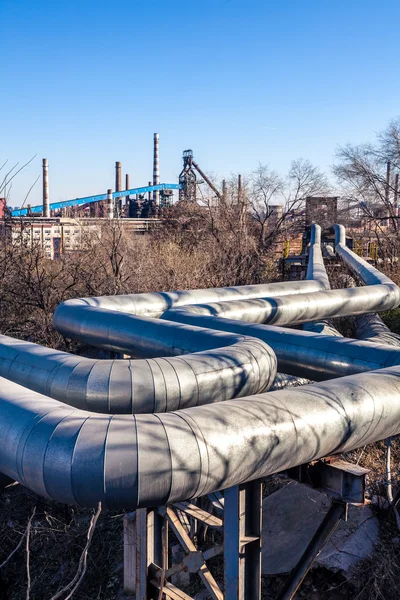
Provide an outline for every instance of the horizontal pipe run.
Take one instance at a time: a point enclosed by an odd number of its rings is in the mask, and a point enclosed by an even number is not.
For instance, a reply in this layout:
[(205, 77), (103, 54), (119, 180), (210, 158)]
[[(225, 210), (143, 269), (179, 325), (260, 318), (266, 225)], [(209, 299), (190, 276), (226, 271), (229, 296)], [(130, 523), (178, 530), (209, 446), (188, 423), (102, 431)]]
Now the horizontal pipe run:
[(264, 342), (244, 336), (160, 321), (154, 321), (131, 317), (136, 329), (132, 339), (137, 347), (153, 344), (153, 354), (162, 348), (167, 356), (145, 360), (101, 360), (82, 357), (5, 336), (0, 336), (0, 376), (78, 408), (97, 412), (117, 414), (133, 413), (166, 412), (185, 407), (220, 401), (266, 391), (271, 385), (276, 374), (276, 356)]
[[(351, 338), (337, 337), (288, 328), (246, 323), (234, 320), (211, 316), (195, 315), (185, 312), (176, 311), (175, 317), (177, 321), (201, 327), (209, 327), (216, 330), (227, 331), (260, 339), (269, 345), (276, 355), (278, 363), (278, 371), (291, 375), (307, 378), (316, 381), (321, 381), (333, 378), (346, 376), (400, 364), (400, 350), (390, 346), (355, 340)], [(174, 318), (171, 311), (170, 318)]]
[(353, 288), (337, 290), (321, 291), (316, 294), (294, 294), (281, 297), (276, 297), (232, 301), (228, 303), (212, 303), (169, 309), (162, 316), (168, 319), (175, 312), (190, 312), (194, 314), (210, 315), (256, 323), (266, 323), (278, 325), (297, 325), (313, 321), (349, 316), (353, 316), (370, 312), (378, 312), (392, 309), (400, 304), (400, 292), (396, 285), (392, 284), (371, 285), (360, 288)]
[(221, 288), (186, 290), (169, 292), (159, 292), (114, 296), (109, 296), (82, 298), (65, 301), (58, 306), (54, 314), (54, 324), (58, 331), (68, 336), (71, 329), (75, 329), (74, 316), (74, 311), (76, 307), (90, 306), (99, 309), (109, 310), (147, 317), (158, 318), (169, 308), (209, 302), (223, 302), (241, 299), (260, 298), (267, 296), (283, 296), (296, 293), (316, 292), (321, 289), (321, 283), (314, 281), (298, 281), (296, 282), (285, 282), (255, 285), (236, 286)]
[(214, 405), (196, 407), (160, 415), (110, 415), (94, 414), (73, 408), (3, 379), (0, 383), (0, 471), (40, 495), (63, 503), (94, 507), (101, 501), (104, 507), (133, 510), (138, 507), (157, 506), (200, 496), (272, 474), (335, 453), (349, 451), (400, 432), (400, 368), (396, 367), (288, 390), (268, 393)]

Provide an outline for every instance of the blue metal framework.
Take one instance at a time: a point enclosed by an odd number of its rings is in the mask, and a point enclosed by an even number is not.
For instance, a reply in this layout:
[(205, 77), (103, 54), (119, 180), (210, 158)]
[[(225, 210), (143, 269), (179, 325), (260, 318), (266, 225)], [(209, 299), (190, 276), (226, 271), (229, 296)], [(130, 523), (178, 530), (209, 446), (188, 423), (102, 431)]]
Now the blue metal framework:
[[(172, 189), (180, 190), (182, 186), (179, 184), (167, 184), (164, 183), (157, 185), (130, 189), (112, 193), (112, 197), (115, 199), (130, 195), (143, 194), (150, 192), (159, 190)], [(56, 210), (73, 206), (81, 206), (87, 204), (104, 200), (107, 200), (107, 193), (98, 195), (74, 199), (50, 204), (50, 210)], [(18, 209), (11, 211), (11, 216), (15, 217), (26, 216), (28, 215), (28, 208)], [(40, 205), (30, 208), (30, 214), (43, 213), (43, 205)]]

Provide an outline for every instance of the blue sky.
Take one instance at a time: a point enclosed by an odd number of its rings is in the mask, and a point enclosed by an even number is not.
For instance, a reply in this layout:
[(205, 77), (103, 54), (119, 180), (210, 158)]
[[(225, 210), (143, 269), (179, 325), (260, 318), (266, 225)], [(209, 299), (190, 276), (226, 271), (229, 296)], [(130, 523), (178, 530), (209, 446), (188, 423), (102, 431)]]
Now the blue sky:
[[(152, 135), (159, 131), (161, 181), (175, 182), (181, 168), (181, 151), (191, 147), (201, 168), (220, 177), (239, 172), (248, 173), (261, 161), (284, 173), (292, 159), (303, 157), (329, 171), (338, 145), (368, 141), (392, 118), (400, 115), (400, 83), (398, 79), (400, 3), (393, 0), (270, 0), (201, 0), (197, 3), (180, 0), (119, 0), (115, 2), (100, 0), (0, 0), (0, 83), (0, 165), (7, 157), (10, 164), (38, 155), (31, 165), (16, 179), (11, 192), (11, 206), (18, 206), (41, 169), (41, 157), (49, 157), (51, 202), (105, 191), (114, 184), (114, 161), (123, 161), (123, 173), (130, 172), (132, 185), (145, 185), (152, 176)], [(41, 204), (40, 180), (30, 197), (31, 204)]]

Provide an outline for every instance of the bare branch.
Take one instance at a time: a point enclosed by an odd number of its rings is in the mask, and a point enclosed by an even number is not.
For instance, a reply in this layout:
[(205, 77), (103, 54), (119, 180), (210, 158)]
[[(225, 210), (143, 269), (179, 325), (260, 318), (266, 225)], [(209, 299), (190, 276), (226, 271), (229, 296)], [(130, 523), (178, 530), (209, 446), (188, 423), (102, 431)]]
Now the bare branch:
[(10, 183), (19, 173), (35, 159), (37, 155), (35, 154), (32, 158), (20, 167), (12, 176), (8, 181), (7, 179), (9, 174), (17, 167), (19, 163), (16, 164), (6, 175), (0, 187), (0, 194), (4, 191), (4, 187)]
[(99, 503), (96, 513), (92, 516), (87, 534), (87, 541), (84, 549), (82, 552), (79, 562), (77, 571), (74, 577), (69, 584), (68, 584), (51, 598), (51, 600), (57, 600), (65, 593), (69, 591), (68, 595), (63, 600), (69, 600), (78, 588), (82, 581), (86, 573), (87, 567), (87, 559), (88, 553), (92, 540), (96, 525), (102, 509), (101, 503)]
[(38, 175), (38, 176), (32, 185), (29, 189), (21, 206), (21, 208), (23, 208), (27, 199), (29, 196), (32, 190), (40, 178), (40, 175)]

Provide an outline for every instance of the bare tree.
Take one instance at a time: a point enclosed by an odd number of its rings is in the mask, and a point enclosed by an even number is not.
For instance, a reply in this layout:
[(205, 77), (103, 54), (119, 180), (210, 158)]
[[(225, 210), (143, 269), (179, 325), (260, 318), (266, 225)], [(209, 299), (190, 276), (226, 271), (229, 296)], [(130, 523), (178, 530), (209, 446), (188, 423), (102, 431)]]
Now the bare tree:
[(337, 163), (334, 168), (334, 172), (342, 188), (346, 201), (348, 216), (355, 212), (360, 216), (365, 227), (375, 236), (382, 255), (397, 254), (397, 236), (400, 230), (398, 211), (398, 204), (400, 157), (400, 118), (391, 122), (385, 130), (378, 135), (375, 143), (356, 145), (349, 144), (339, 149), (337, 156)]
[[(290, 169), (287, 175), (283, 178), (267, 166), (260, 164), (252, 176), (249, 192), (249, 202), (253, 218), (257, 225), (259, 233), (259, 240), (262, 247), (267, 247), (276, 240), (279, 235), (283, 233), (287, 235), (303, 226), (304, 222), (300, 217), (305, 205), (305, 201), (308, 196), (323, 196), (329, 194), (330, 188), (327, 177), (307, 160), (299, 159), (292, 162)], [(295, 211), (297, 218), (290, 221), (289, 218)]]

